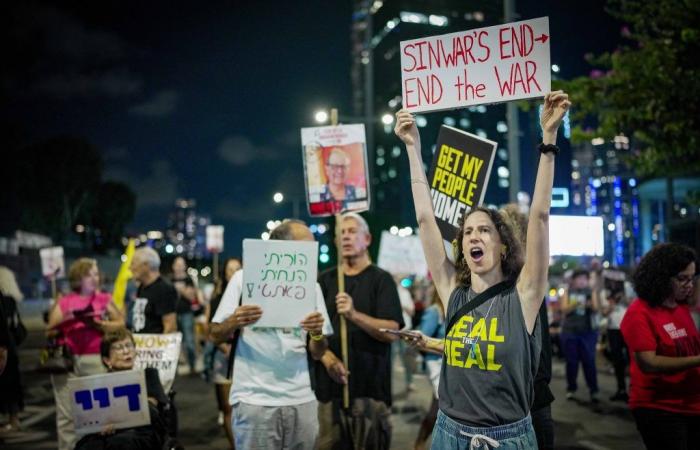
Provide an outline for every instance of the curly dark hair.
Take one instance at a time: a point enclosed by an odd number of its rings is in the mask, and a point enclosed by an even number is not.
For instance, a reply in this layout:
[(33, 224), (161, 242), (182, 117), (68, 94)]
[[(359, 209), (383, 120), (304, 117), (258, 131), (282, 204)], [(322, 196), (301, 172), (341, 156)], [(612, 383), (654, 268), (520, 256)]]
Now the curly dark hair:
[(457, 250), (456, 257), (457, 281), (467, 288), (471, 285), (471, 272), (466, 261), (462, 248), (463, 238), (463, 226), (469, 216), (476, 212), (482, 212), (488, 215), (491, 221), (493, 222), (502, 242), (506, 247), (506, 253), (501, 262), (501, 268), (505, 278), (513, 281), (518, 277), (523, 265), (522, 246), (520, 241), (514, 232), (513, 226), (509, 224), (502, 214), (495, 210), (482, 207), (476, 207), (465, 213), (458, 223), (459, 229), (456, 239)]
[(672, 293), (672, 278), (687, 267), (691, 263), (696, 261), (696, 254), (693, 249), (684, 245), (675, 243), (663, 243), (655, 246), (642, 257), (633, 275), (633, 283), (637, 295), (652, 306), (660, 306)]

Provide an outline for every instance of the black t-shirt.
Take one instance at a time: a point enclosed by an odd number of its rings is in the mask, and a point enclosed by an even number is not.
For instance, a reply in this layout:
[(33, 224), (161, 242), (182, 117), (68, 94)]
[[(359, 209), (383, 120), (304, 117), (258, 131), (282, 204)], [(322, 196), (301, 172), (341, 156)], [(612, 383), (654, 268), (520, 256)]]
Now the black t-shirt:
[[(178, 299), (176, 305), (176, 311), (178, 314), (183, 313), (192, 312), (192, 299), (189, 299), (183, 296), (178, 292)], [(188, 274), (183, 278), (177, 278), (173, 277), (172, 282), (173, 286), (177, 286), (177, 284), (181, 283), (187, 287), (196, 287), (193, 280)]]
[(570, 305), (575, 306), (573, 310), (567, 313), (564, 320), (562, 328), (562, 333), (567, 333), (580, 334), (587, 333), (592, 331), (592, 310), (591, 306), (592, 298), (592, 292), (590, 288), (582, 289), (571, 289), (568, 294), (568, 300)]
[(137, 333), (163, 333), (162, 317), (168, 314), (175, 312), (175, 308), (178, 297), (177, 291), (171, 284), (161, 277), (148, 286), (139, 286), (132, 310), (132, 321), (131, 319), (132, 330)]
[[(349, 363), (349, 376), (350, 398), (369, 397), (391, 405), (391, 365), (390, 354), (391, 344), (378, 341), (352, 322), (347, 320)], [(371, 265), (356, 276), (345, 276), (345, 290), (353, 299), (354, 309), (375, 318), (397, 321), (400, 329), (404, 326), (399, 298), (395, 282), (390, 274), (376, 266)], [(336, 309), (335, 298), (338, 292), (337, 275), (337, 267), (320, 274), (319, 281), (326, 304), (327, 310), (334, 329), (334, 334), (329, 340), (330, 349), (341, 359), (340, 318)], [(334, 382), (328, 375), (323, 365), (318, 361), (315, 365), (316, 395), (318, 400), (324, 402), (342, 398), (342, 386)]]
[(554, 397), (549, 386), (552, 374), (552, 349), (546, 303), (546, 298), (542, 304), (539, 311), (539, 319), (538, 323), (541, 328), (541, 350), (539, 364), (534, 383), (534, 399), (531, 411), (536, 411), (549, 405), (554, 401)]

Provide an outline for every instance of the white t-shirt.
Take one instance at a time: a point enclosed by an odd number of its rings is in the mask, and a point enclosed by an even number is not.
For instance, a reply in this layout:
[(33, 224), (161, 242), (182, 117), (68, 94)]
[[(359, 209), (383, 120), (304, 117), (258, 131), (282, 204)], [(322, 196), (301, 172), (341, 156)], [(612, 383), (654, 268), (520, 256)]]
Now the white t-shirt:
[[(230, 396), (230, 405), (240, 402), (262, 406), (287, 406), (301, 404), (315, 400), (315, 395), (311, 388), (306, 345), (306, 332), (299, 327), (282, 329), (278, 328), (252, 328), (248, 326), (242, 329), (236, 348), (235, 359)], [(239, 270), (233, 276), (226, 288), (219, 306), (212, 320), (215, 323), (221, 323), (232, 314), (239, 305), (242, 290), (243, 270)], [(333, 334), (333, 329), (327, 312), (323, 295), (320, 286), (316, 282), (316, 311), (320, 311), (324, 318), (323, 334), (328, 336)]]

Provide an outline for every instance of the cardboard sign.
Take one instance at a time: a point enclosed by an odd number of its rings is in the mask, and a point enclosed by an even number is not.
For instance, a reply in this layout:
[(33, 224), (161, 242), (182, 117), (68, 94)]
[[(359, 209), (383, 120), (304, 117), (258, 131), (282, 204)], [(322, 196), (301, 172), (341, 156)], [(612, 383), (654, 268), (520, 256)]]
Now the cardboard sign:
[(412, 112), (426, 112), (543, 96), (551, 90), (551, 78), (549, 28), (548, 17), (499, 25), (443, 35), (400, 42), (403, 107)]
[(260, 240), (247, 239), (243, 240), (243, 281), (242, 304), (258, 304), (264, 312), (261, 318), (254, 327), (274, 327), (289, 328), (298, 327), (301, 320), (307, 315), (315, 310), (318, 249), (318, 242), (298, 241)]
[(419, 236), (414, 235), (402, 237), (394, 235), (387, 231), (383, 231), (381, 237), (378, 260), (378, 266), (383, 269), (394, 275), (416, 275), (422, 277), (426, 277), (428, 272), (427, 264)]
[(211, 253), (219, 253), (223, 252), (224, 246), (224, 226), (218, 225), (210, 225), (206, 227), (206, 244), (207, 250)]
[(169, 334), (133, 334), (136, 345), (136, 354), (134, 362), (134, 368), (141, 370), (150, 367), (157, 369), (161, 383), (166, 393), (170, 391), (176, 375), (177, 371), (179, 356), (181, 349), (182, 333), (178, 332)]
[(74, 426), (76, 434), (81, 435), (100, 432), (104, 427), (111, 424), (117, 429), (130, 428), (150, 424), (145, 378), (143, 371), (122, 371), (111, 373), (73, 378), (69, 378), (67, 383), (73, 416)]
[(65, 268), (64, 251), (63, 247), (58, 246), (56, 247), (50, 247), (41, 249), (40, 254), (43, 276), (50, 277), (61, 278), (65, 277)]
[(306, 128), (301, 129), (306, 192), (309, 214), (314, 217), (331, 215), (343, 212), (368, 210), (370, 205), (369, 179), (368, 174), (365, 129), (363, 124), (347, 125)]
[(458, 229), (458, 222), (463, 215), (473, 207), (481, 205), (484, 198), (496, 150), (497, 143), (449, 126), (442, 125), (438, 137), (433, 161), (428, 176), (428, 182), (432, 198), (435, 216), (443, 239), (449, 242), (455, 239)]

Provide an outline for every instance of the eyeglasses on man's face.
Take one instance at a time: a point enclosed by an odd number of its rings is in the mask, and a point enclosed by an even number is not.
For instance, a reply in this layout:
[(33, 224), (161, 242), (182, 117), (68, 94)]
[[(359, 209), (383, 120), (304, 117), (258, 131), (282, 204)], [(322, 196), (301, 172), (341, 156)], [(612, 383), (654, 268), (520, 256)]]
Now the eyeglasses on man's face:
[(335, 171), (345, 171), (348, 169), (348, 165), (342, 164), (330, 164), (330, 163), (326, 165), (330, 170)]

